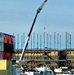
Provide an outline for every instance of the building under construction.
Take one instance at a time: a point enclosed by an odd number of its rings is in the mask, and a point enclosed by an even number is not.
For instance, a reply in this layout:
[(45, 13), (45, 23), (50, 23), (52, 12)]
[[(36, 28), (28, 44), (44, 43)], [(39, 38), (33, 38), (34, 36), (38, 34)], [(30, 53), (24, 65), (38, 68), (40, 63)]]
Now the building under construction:
[[(67, 32), (66, 31), (64, 43), (65, 47), (63, 49), (62, 46), (62, 42), (60, 41), (63, 41), (61, 36), (63, 36), (58, 33), (54, 32), (54, 33), (53, 35), (49, 35), (49, 34), (44, 32), (43, 35), (38, 35), (40, 34), (33, 33), (33, 35), (31, 35), (28, 46), (27, 45), (27, 49), (25, 53), (24, 54), (24, 59), (22, 60), (26, 61), (23, 63), (25, 63), (30, 67), (34, 67), (43, 65), (48, 66), (52, 66), (56, 67), (61, 66), (72, 66), (74, 65), (73, 63), (74, 59), (73, 61), (74, 52), (74, 49), (71, 48), (71, 43), (72, 39), (71, 38), (71, 34), (70, 34)], [(16, 57), (16, 60), (19, 60), (20, 56), (21, 56), (22, 48), (24, 44), (25, 38), (25, 34), (24, 32), (21, 38), (21, 48), (19, 48), (19, 35), (17, 35), (17, 42), (16, 44), (17, 48), (15, 53)]]
[[(44, 66), (52, 66), (57, 67), (61, 66), (59, 67), (64, 66), (74, 66), (74, 59), (73, 61), (74, 55), (74, 49), (68, 50), (64, 49), (66, 50), (60, 50), (62, 51), (56, 50), (54, 50), (50, 49), (52, 50), (48, 49), (31, 49), (33, 50), (29, 49), (25, 51), (27, 52), (24, 54), (24, 60), (23, 58), (24, 63), (28, 65), (30, 67)], [(21, 54), (21, 51), (23, 50), (17, 50), (15, 54), (16, 55), (16, 59), (18, 60)]]

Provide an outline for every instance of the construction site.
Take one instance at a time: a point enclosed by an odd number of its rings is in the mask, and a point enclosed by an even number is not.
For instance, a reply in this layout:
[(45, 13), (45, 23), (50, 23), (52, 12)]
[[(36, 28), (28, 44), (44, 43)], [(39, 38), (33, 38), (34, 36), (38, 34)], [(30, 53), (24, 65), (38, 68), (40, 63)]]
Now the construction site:
[[(43, 7), (47, 1), (48, 0), (44, 0), (40, 7), (38, 8), (32, 24), (28, 34), (24, 33), (20, 36), (18, 33), (16, 37), (15, 33), (12, 34), (14, 35), (11, 35), (6, 33), (0, 32), (0, 74), (3, 75), (61, 75), (59, 74), (64, 75), (62, 74), (66, 75), (66, 74), (68, 75), (72, 75), (74, 72), (74, 49), (73, 42), (74, 40), (71, 38), (73, 38), (71, 34), (72, 33), (65, 32), (65, 35), (59, 34), (61, 33), (53, 32), (51, 35), (50, 32), (46, 33), (46, 28), (44, 25), (44, 30), (43, 34), (33, 32), (33, 33), (32, 35), (32, 31), (36, 21), (38, 15), (41, 11)], [(41, 71), (37, 69), (37, 72), (35, 69), (38, 68), (42, 68), (40, 67), (45, 67), (44, 70), (40, 69), (43, 71)], [(52, 73), (52, 74), (49, 73), (53, 72)], [(34, 68), (34, 72), (33, 71)]]
[[(54, 33), (53, 39), (51, 37), (52, 35), (49, 36), (49, 34), (46, 34), (44, 31), (43, 35), (44, 36), (33, 33), (33, 35), (32, 35), (28, 45), (28, 47), (24, 55), (24, 59), (22, 59), (27, 61), (25, 63), (30, 67), (36, 67), (44, 64), (44, 65), (48, 66), (52, 66), (56, 67), (61, 66), (73, 66), (74, 65), (73, 62), (74, 61), (73, 58), (74, 54), (73, 56), (74, 50), (72, 47), (71, 49), (71, 42), (72, 41), (71, 38), (71, 34), (70, 34), (66, 32), (65, 37), (65, 42), (64, 40), (65, 44), (65, 48), (62, 48), (62, 42), (61, 44), (62, 38), (61, 40), (61, 35), (60, 35), (55, 32)], [(23, 42), (21, 41), (21, 50), (19, 47), (19, 34), (17, 37), (17, 43), (16, 44), (17, 48), (15, 52), (16, 59), (18, 60), (20, 56), (21, 55)], [(24, 39), (23, 38), (25, 38), (25, 32), (22, 37), (22, 39), (22, 40), (26, 40)], [(52, 41), (52, 39), (53, 40), (53, 44)]]

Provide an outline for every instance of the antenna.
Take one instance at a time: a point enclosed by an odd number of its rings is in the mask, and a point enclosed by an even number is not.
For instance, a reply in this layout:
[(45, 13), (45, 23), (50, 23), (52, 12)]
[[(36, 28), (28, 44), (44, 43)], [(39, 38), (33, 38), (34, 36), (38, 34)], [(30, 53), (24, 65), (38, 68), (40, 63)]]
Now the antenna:
[(28, 45), (28, 42), (30, 38), (30, 36), (32, 32), (36, 19), (38, 15), (42, 9), (44, 5), (47, 1), (48, 0), (44, 0), (44, 1), (40, 7), (39, 7), (37, 11), (33, 22), (28, 35), (24, 46), (23, 49), (22, 53), (18, 62), (17, 60), (16, 63), (21, 63), (22, 59), (23, 61), (24, 54)]

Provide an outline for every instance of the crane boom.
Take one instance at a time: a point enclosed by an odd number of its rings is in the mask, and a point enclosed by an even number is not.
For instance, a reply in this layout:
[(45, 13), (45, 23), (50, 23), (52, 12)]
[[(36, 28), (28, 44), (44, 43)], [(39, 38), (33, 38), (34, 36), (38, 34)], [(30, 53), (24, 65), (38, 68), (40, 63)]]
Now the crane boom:
[(23, 60), (24, 54), (28, 45), (28, 42), (30, 38), (30, 36), (32, 32), (36, 19), (38, 15), (42, 9), (44, 5), (47, 1), (48, 0), (44, 0), (44, 1), (40, 7), (39, 7), (37, 11), (33, 22), (31, 27), (27, 38), (23, 48), (22, 53), (18, 62), (19, 63)]

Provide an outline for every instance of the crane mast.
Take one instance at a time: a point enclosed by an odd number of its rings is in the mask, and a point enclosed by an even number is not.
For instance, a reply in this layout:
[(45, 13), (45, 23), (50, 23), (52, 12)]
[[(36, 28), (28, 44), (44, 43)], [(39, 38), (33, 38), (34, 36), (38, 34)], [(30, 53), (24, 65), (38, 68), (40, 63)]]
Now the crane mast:
[(28, 44), (28, 40), (29, 42), (30, 36), (31, 34), (35, 23), (38, 15), (47, 1), (48, 0), (44, 0), (44, 1), (40, 7), (38, 8), (34, 19), (31, 27), (28, 35), (25, 43), (23, 48), (22, 53), (18, 61), (15, 62), (20, 63), (21, 63), (22, 59), (23, 61), (24, 54), (26, 51)]

